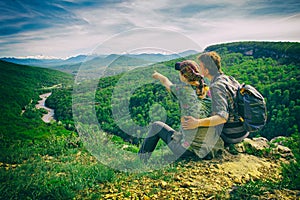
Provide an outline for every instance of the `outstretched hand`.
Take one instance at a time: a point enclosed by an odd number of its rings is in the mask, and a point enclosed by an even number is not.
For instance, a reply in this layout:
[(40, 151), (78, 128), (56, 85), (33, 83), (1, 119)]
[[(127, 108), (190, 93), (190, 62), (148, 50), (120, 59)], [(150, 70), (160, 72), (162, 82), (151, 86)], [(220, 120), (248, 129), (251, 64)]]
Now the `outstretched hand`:
[(170, 90), (170, 86), (173, 85), (171, 81), (165, 76), (161, 74), (156, 71), (154, 71), (154, 73), (152, 75), (153, 78), (159, 80), (165, 87), (169, 92)]

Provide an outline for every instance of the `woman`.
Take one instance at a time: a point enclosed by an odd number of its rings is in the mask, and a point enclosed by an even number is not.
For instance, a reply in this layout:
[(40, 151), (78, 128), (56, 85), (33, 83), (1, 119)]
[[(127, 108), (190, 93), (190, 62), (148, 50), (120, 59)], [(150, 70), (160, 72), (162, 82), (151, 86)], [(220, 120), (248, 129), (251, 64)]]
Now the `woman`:
[(235, 95), (237, 90), (240, 85), (233, 77), (227, 76), (222, 72), (221, 67), (221, 59), (219, 55), (215, 52), (209, 52), (207, 53), (201, 54), (198, 58), (200, 69), (202, 74), (211, 81), (210, 88), (211, 95), (212, 101), (212, 113), (210, 117), (200, 119), (192, 116), (187, 116), (186, 119), (182, 125), (183, 129), (187, 130), (194, 129), (200, 127), (216, 127), (216, 134), (220, 135), (224, 141), (225, 145), (232, 144), (240, 142), (250, 134), (244, 130), (242, 121), (241, 121), (234, 101), (236, 97)]
[[(153, 123), (148, 134), (143, 143), (139, 151), (139, 156), (143, 161), (147, 161), (150, 157), (160, 139), (162, 139), (176, 156), (185, 158), (197, 156), (204, 159), (218, 140), (218, 138), (215, 134), (214, 128), (189, 128), (189, 130), (182, 130), (178, 132), (173, 129), (166, 124), (158, 121)], [(204, 104), (204, 100), (200, 101), (198, 97), (205, 99), (208, 88), (204, 83), (203, 77), (200, 73), (198, 64), (196, 62), (189, 60), (188, 60), (175, 64), (175, 69), (180, 70), (179, 77), (183, 84), (174, 84), (165, 76), (155, 71), (152, 76), (155, 79), (159, 80), (164, 85), (166, 89), (174, 94), (179, 100), (181, 108), (181, 115), (195, 118), (206, 117), (209, 115), (210, 111)], [(197, 92), (198, 98), (195, 93), (195, 92), (191, 87), (191, 86), (195, 87)], [(185, 122), (185, 117), (181, 117), (181, 123)], [(214, 144), (211, 144), (211, 140), (213, 140)]]

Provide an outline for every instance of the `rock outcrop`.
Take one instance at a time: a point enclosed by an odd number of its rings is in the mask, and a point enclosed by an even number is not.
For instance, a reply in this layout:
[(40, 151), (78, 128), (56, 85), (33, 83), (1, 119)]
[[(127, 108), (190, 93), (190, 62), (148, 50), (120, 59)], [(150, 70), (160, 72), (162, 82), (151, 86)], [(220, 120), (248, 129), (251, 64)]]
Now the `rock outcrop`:
[(284, 146), (284, 141), (288, 140), (286, 139), (289, 139), (281, 136), (276, 138), (275, 138), (270, 141), (263, 137), (253, 138), (254, 139), (247, 138), (242, 142), (234, 145), (235, 148), (237, 152), (242, 153), (247, 153), (259, 156), (267, 157), (271, 157), (282, 158), (286, 160), (294, 159), (294, 156), (292, 152), (288, 147)]

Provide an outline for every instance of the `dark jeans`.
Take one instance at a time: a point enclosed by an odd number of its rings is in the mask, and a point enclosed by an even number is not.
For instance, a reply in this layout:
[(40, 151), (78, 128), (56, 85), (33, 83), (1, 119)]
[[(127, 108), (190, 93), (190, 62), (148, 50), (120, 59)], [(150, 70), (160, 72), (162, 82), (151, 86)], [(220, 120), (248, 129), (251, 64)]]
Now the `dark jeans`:
[(181, 143), (173, 139), (172, 137), (175, 131), (175, 130), (170, 127), (166, 124), (162, 122), (157, 121), (152, 124), (149, 132), (148, 135), (143, 142), (141, 147), (139, 151), (139, 155), (142, 160), (148, 160), (155, 148), (159, 140), (160, 139), (161, 139), (167, 144), (170, 149), (176, 156), (180, 156), (181, 158), (185, 158), (194, 156), (197, 155), (193, 152), (188, 150), (181, 145)]

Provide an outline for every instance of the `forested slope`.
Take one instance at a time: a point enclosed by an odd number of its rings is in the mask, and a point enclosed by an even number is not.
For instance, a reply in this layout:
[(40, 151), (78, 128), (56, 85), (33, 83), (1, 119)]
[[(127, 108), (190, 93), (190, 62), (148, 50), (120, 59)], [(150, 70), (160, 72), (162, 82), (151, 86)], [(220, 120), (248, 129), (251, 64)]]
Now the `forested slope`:
[[(1, 135), (15, 137), (14, 133), (19, 134), (23, 131), (17, 131), (21, 129), (25, 130), (29, 127), (33, 127), (38, 124), (42, 124), (40, 118), (41, 113), (35, 110), (35, 104), (39, 99), (39, 95), (53, 85), (60, 84), (62, 88), (66, 85), (72, 85), (72, 77), (69, 75), (58, 71), (47, 69), (14, 64), (3, 61), (0, 61), (0, 104), (1, 102), (0, 111), (0, 125)], [(24, 113), (21, 113), (23, 109)]]

